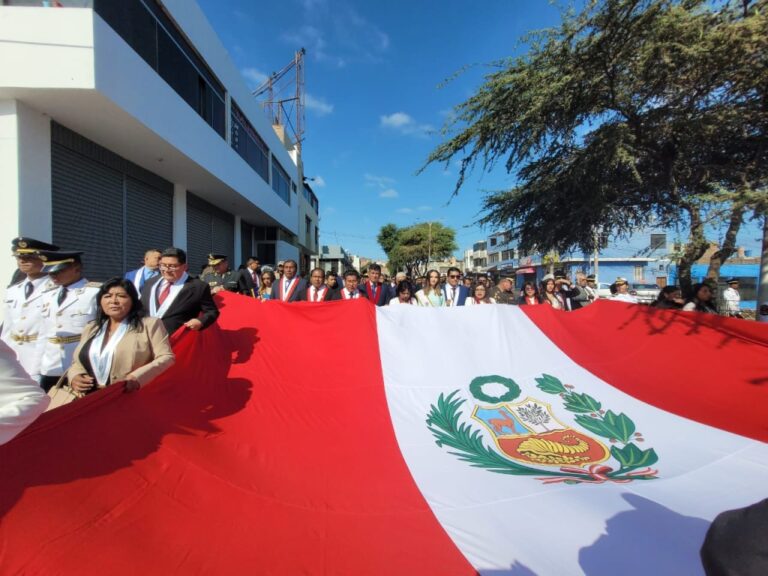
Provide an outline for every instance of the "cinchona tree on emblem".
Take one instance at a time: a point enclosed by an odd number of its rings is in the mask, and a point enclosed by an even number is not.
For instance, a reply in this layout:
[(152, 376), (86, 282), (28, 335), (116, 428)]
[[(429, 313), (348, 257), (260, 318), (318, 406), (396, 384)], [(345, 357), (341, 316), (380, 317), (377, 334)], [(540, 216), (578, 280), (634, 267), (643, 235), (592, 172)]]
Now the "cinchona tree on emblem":
[[(572, 385), (564, 384), (556, 377), (544, 374), (536, 380), (539, 391), (558, 397), (564, 409), (575, 414), (573, 419), (582, 430), (565, 424), (557, 419), (551, 405), (536, 398), (529, 397), (517, 402), (522, 390), (512, 379), (497, 375), (479, 376), (470, 382), (469, 391), (475, 400), (470, 416), (479, 426), (463, 421), (460, 409), (467, 400), (458, 397), (460, 390), (440, 395), (436, 404), (432, 405), (426, 422), (439, 447), (449, 447), (449, 453), (473, 466), (485, 468), (496, 473), (534, 476), (545, 483), (623, 483), (639, 480), (650, 480), (658, 477), (658, 471), (649, 467), (659, 460), (653, 448), (642, 449), (636, 444), (645, 440), (627, 415), (603, 409), (601, 403), (586, 393), (577, 393)], [(497, 397), (488, 393), (486, 388), (490, 383), (507, 389)], [(485, 443), (485, 437), (493, 440), (493, 447)]]

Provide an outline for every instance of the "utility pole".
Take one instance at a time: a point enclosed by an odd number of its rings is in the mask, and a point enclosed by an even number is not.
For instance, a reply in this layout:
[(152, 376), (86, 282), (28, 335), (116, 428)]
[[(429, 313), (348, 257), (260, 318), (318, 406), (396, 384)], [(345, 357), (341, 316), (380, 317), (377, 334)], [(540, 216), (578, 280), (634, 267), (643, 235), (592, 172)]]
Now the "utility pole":
[(596, 232), (595, 236), (595, 240), (594, 257), (593, 256), (594, 264), (594, 268), (595, 284), (598, 285), (599, 281), (599, 238)]
[(759, 276), (759, 281), (757, 298), (756, 321), (761, 322), (768, 323), (768, 208), (763, 213), (764, 222), (761, 261)]

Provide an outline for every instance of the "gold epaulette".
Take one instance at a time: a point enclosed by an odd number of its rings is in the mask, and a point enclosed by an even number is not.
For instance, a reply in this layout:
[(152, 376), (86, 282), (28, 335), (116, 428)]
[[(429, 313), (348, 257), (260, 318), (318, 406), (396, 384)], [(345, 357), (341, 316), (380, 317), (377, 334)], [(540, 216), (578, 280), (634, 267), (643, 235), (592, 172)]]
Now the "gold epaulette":
[(93, 288), (101, 288), (101, 287), (103, 284), (103, 282), (89, 281), (88, 283), (87, 281), (86, 287)]

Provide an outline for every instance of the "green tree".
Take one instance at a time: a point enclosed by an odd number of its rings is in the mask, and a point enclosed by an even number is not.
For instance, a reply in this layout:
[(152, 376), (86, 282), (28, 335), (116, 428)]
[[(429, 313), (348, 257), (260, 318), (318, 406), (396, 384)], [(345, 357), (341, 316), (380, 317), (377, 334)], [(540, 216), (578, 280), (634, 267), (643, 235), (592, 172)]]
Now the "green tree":
[(431, 153), (426, 164), (462, 158), (455, 194), (478, 161), (487, 170), (501, 162), (518, 180), (514, 188), (489, 194), (484, 200), (480, 224), (510, 227), (522, 250), (592, 251), (600, 231), (609, 231), (613, 237), (624, 237), (649, 225), (687, 227), (689, 238), (679, 260), (681, 285), (690, 286), (690, 266), (709, 248), (704, 229), (709, 225), (725, 226), (725, 235), (710, 272), (715, 277), (720, 264), (735, 251), (735, 238), (743, 221), (765, 211), (768, 179), (768, 93), (768, 0), (717, 3), (706, 0), (593, 0), (578, 14), (564, 16), (561, 26), (531, 35), (528, 54), (503, 62), (470, 99), (456, 107), (454, 119), (442, 129), (446, 140)]
[(400, 228), (393, 224), (388, 224), (382, 227), (377, 238), (389, 261), (389, 268), (392, 273), (399, 270), (404, 270), (411, 276), (422, 275), (426, 272), (429, 262), (448, 258), (457, 249), (454, 230), (438, 222), (420, 223), (406, 227)]
[(400, 267), (398, 266), (393, 267), (393, 251), (397, 244), (397, 240), (399, 229), (395, 224), (389, 223), (382, 227), (377, 237), (377, 241), (382, 248), (390, 262), (390, 269), (395, 270)]

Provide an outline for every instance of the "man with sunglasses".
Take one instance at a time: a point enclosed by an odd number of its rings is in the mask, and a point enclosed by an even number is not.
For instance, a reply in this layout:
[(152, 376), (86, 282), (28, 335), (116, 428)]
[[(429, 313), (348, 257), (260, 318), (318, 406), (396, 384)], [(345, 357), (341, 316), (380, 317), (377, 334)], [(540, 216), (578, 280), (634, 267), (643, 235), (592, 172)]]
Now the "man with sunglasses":
[(147, 313), (152, 317), (161, 318), (168, 334), (171, 335), (182, 326), (193, 331), (201, 330), (211, 325), (218, 317), (219, 311), (212, 297), (209, 285), (199, 279), (191, 277), (187, 272), (187, 256), (184, 250), (172, 247), (166, 249), (161, 253), (160, 264), (160, 276), (151, 279), (144, 286), (141, 293), (141, 300)]
[(459, 306), (464, 306), (469, 293), (468, 288), (460, 284), (461, 276), (461, 272), (457, 267), (452, 267), (447, 270), (446, 283), (443, 289), (445, 297), (446, 305), (450, 307)]
[(8, 288), (4, 303), (4, 320), (0, 337), (13, 351), (22, 367), (34, 380), (39, 381), (40, 356), (37, 345), (42, 325), (42, 307), (43, 293), (56, 287), (43, 269), (43, 262), (35, 251), (40, 250), (58, 250), (57, 246), (28, 237), (20, 237), (12, 240), (12, 253), (17, 261), (17, 269), (21, 280)]

